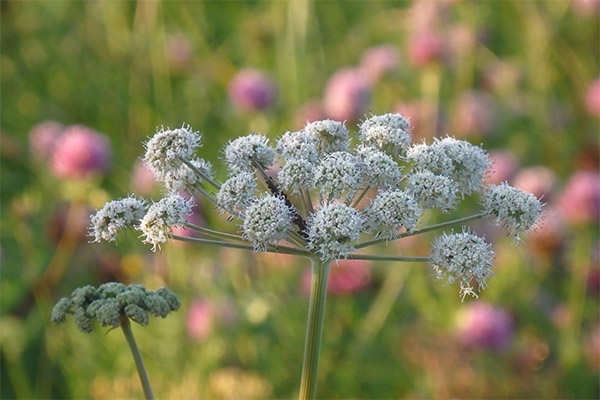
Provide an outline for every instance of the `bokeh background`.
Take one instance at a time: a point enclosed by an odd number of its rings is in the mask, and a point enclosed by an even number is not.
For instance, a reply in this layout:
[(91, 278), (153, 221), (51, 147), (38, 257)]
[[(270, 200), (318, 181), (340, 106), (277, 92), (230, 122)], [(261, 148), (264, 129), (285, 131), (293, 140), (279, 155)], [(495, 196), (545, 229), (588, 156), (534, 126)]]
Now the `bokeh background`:
[[(162, 125), (176, 127), (184, 122), (203, 133), (202, 156), (219, 166), (222, 146), (232, 138), (255, 131), (274, 139), (312, 119), (345, 119), (352, 130), (366, 113), (400, 112), (412, 118), (415, 142), (448, 133), (486, 147), (497, 162), (488, 182), (507, 181), (539, 196), (547, 203), (544, 222), (520, 248), (486, 221), (472, 226), (496, 244), (497, 273), (479, 299), (460, 300), (456, 287), (440, 285), (423, 264), (343, 262), (332, 271), (321, 362), (318, 395), (324, 398), (594, 398), (600, 397), (599, 228), (600, 3), (596, 0), (463, 2), (459, 1), (246, 1), (166, 2), (150, 1), (1, 1), (1, 281), (0, 370), (2, 398), (141, 398), (142, 391), (122, 332), (97, 328), (89, 335), (78, 332), (73, 323), (54, 327), (49, 320), (52, 304), (79, 286), (113, 281), (141, 283), (154, 290), (165, 284), (181, 296), (182, 308), (164, 320), (154, 318), (146, 328), (133, 326), (157, 397), (235, 399), (296, 397), (300, 375), (307, 305), (306, 284), (307, 264), (294, 258), (172, 243), (155, 254), (131, 230), (115, 244), (90, 244), (86, 236), (90, 213), (107, 201), (133, 192), (157, 200), (162, 192), (139, 161), (144, 141)], [(427, 254), (431, 234), (380, 249), (405, 254)], [(195, 221), (229, 231), (237, 229), (200, 201)], [(467, 206), (449, 217), (467, 215), (477, 202), (467, 198)]]

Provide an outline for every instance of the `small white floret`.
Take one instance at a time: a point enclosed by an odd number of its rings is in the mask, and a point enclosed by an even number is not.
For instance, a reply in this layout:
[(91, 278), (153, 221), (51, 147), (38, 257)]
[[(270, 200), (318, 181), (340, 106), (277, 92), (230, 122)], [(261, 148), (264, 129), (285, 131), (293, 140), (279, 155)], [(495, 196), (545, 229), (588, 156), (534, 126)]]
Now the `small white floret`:
[(364, 165), (357, 158), (348, 152), (335, 152), (326, 156), (321, 163), (316, 169), (315, 178), (315, 186), (318, 187), (322, 196), (327, 196), (331, 199), (340, 197), (343, 192), (350, 189), (355, 190), (359, 188), (362, 183)]
[(116, 240), (118, 231), (127, 227), (133, 227), (143, 216), (146, 210), (146, 205), (145, 201), (131, 196), (129, 197), (111, 201), (107, 203), (91, 217), (90, 235), (94, 237), (94, 242), (100, 242), (101, 240), (110, 241)]
[(142, 233), (144, 243), (149, 243), (153, 245), (153, 251), (160, 247), (160, 244), (166, 242), (170, 235), (172, 227), (184, 226), (186, 222), (185, 218), (192, 214), (193, 201), (191, 198), (187, 200), (178, 195), (171, 195), (152, 204), (143, 218), (138, 228)]
[(354, 250), (354, 248), (350, 243), (360, 238), (362, 226), (364, 221), (363, 217), (359, 211), (343, 204), (331, 204), (317, 210), (309, 219), (308, 242), (308, 248), (313, 251), (320, 254), (322, 260), (332, 260), (342, 258), (346, 254)]
[(273, 164), (275, 152), (268, 144), (268, 138), (259, 134), (252, 134), (240, 137), (228, 143), (224, 151), (225, 155), (225, 160), (229, 168), (232, 173), (247, 172), (253, 172), (255, 169), (255, 163), (266, 169)]
[(293, 214), (282, 198), (274, 195), (267, 195), (261, 199), (257, 200), (247, 208), (242, 228), (246, 239), (252, 242), (256, 250), (263, 250), (270, 244), (274, 244), (285, 238), (289, 229), (292, 228)]
[(405, 151), (409, 146), (411, 142), (411, 127), (408, 119), (401, 114), (395, 114), (389, 113), (378, 116), (373, 116), (367, 119), (360, 124), (359, 128), (358, 139), (368, 145), (375, 146), (394, 155), (398, 155)]
[(392, 191), (381, 191), (377, 195), (366, 208), (364, 212), (366, 220), (366, 225), (369, 231), (374, 232), (376, 236), (382, 236), (392, 238), (403, 228), (410, 232), (413, 230), (423, 213), (417, 201), (409, 192), (401, 190), (394, 190)]
[(343, 122), (336, 121), (327, 119), (328, 120), (317, 121), (308, 123), (303, 130), (312, 138), (320, 154), (324, 154), (342, 151), (346, 151), (350, 142), (349, 131)]
[(195, 155), (196, 149), (201, 146), (200, 142), (201, 136), (198, 132), (194, 132), (189, 125), (185, 125), (177, 129), (163, 128), (145, 143), (146, 151), (143, 160), (158, 181), (164, 181), (167, 173), (175, 171), (181, 166), (184, 160), (192, 160)]

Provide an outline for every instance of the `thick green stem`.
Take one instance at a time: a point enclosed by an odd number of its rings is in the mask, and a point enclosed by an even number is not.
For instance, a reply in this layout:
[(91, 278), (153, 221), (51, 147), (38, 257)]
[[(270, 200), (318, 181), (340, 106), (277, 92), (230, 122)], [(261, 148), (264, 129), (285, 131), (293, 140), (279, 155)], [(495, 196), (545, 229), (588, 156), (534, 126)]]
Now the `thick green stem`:
[(299, 400), (314, 399), (316, 394), (320, 349), (323, 329), (324, 315), (327, 291), (327, 285), (330, 267), (330, 261), (322, 262), (319, 259), (311, 258), (311, 265), (312, 271), (306, 334), (302, 372), (299, 396)]
[(129, 318), (125, 316), (121, 316), (121, 327), (127, 340), (129, 346), (133, 357), (135, 362), (138, 373), (142, 386), (144, 393), (146, 399), (154, 399), (149, 379), (146, 372), (141, 354), (137, 345), (129, 322)]

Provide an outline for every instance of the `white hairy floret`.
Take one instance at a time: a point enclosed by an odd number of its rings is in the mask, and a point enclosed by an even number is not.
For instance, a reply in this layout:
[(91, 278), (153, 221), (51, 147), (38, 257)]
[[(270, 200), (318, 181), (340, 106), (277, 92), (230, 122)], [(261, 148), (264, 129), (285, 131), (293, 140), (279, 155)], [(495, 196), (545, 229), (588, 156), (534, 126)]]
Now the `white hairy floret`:
[(458, 189), (456, 182), (446, 176), (436, 175), (429, 171), (416, 171), (410, 175), (406, 187), (409, 192), (417, 199), (423, 208), (440, 208), (443, 212), (447, 212), (457, 207), (458, 198), (456, 193)]
[(110, 241), (116, 240), (117, 234), (120, 229), (132, 226), (142, 218), (146, 210), (146, 204), (144, 200), (138, 199), (130, 195), (129, 197), (111, 201), (106, 203), (103, 208), (97, 211), (91, 218), (90, 236), (94, 237), (93, 242), (100, 242), (101, 240)]
[[(164, 183), (169, 193), (177, 193), (181, 191), (193, 191), (194, 186), (202, 182), (203, 178), (195, 171), (186, 164), (182, 164), (178, 169), (167, 172), (164, 177)], [(214, 176), (211, 163), (203, 159), (194, 159), (189, 162), (199, 171), (210, 178)]]
[(359, 146), (356, 150), (356, 157), (360, 160), (364, 167), (363, 172), (363, 180), (372, 187), (389, 188), (393, 188), (397, 187), (402, 177), (401, 168), (388, 154), (374, 147), (368, 146)]
[(216, 196), (216, 201), (221, 213), (228, 212), (242, 212), (255, 198), (255, 193), (257, 189), (257, 184), (256, 179), (253, 174), (247, 172), (243, 172), (231, 177), (222, 184), (220, 189)]
[(310, 134), (303, 130), (299, 131), (293, 132), (286, 132), (279, 140), (276, 147), (277, 151), (285, 160), (298, 159), (306, 160), (311, 163), (318, 163), (318, 152), (313, 139)]
[(327, 119), (328, 120), (317, 121), (308, 123), (303, 130), (312, 138), (320, 154), (324, 154), (347, 150), (350, 141), (349, 132), (347, 128), (343, 122), (336, 121)]
[(254, 162), (265, 168), (271, 166), (274, 160), (275, 152), (268, 144), (268, 138), (259, 134), (251, 134), (249, 135), (240, 137), (228, 143), (224, 151), (225, 155), (225, 160), (229, 168), (232, 173), (247, 172), (251, 172), (255, 170)]
[(407, 153), (407, 157), (409, 161), (415, 162), (418, 168), (428, 170), (436, 174), (449, 177), (457, 183), (459, 192), (467, 195), (481, 190), (483, 177), (490, 167), (491, 162), (489, 157), (483, 149), (467, 142), (450, 137), (447, 137), (440, 140), (436, 138), (432, 145), (420, 144), (412, 147)]
[(292, 212), (285, 202), (283, 198), (272, 195), (267, 195), (261, 199), (257, 200), (247, 208), (244, 222), (242, 226), (245, 238), (253, 243), (256, 250), (264, 250), (270, 244), (275, 243), (286, 237), (286, 232), (292, 227), (293, 216)]
[(361, 123), (359, 127), (358, 138), (363, 142), (368, 145), (376, 146), (381, 149), (395, 155), (401, 154), (411, 144), (411, 137), (410, 135), (411, 127), (408, 119), (400, 114), (395, 114), (390, 113), (382, 115), (370, 117)]
[(520, 240), (520, 234), (530, 231), (540, 216), (543, 204), (533, 194), (527, 193), (506, 183), (498, 185), (490, 185), (486, 187), (480, 200), (481, 205), (488, 214), (496, 216), (496, 224), (505, 227), (516, 239), (518, 243)]
[(308, 248), (320, 254), (322, 260), (330, 260), (337, 259), (354, 250), (354, 248), (350, 243), (360, 238), (362, 226), (364, 221), (360, 212), (354, 208), (341, 204), (331, 204), (318, 210), (309, 218), (308, 243)]
[(332, 153), (326, 156), (316, 170), (315, 177), (315, 186), (318, 187), (322, 196), (329, 196), (331, 199), (339, 197), (345, 190), (352, 189), (357, 190), (362, 183), (363, 165), (356, 157), (349, 153), (340, 151)]
[(366, 220), (366, 226), (369, 231), (375, 232), (376, 236), (394, 237), (400, 229), (404, 228), (409, 232), (413, 230), (423, 213), (417, 201), (409, 192), (401, 190), (394, 190), (392, 191), (381, 191), (377, 195), (366, 208), (364, 212)]
[(183, 164), (182, 159), (187, 160), (191, 160), (194, 156), (197, 148), (201, 146), (200, 142), (201, 136), (198, 132), (194, 132), (189, 125), (182, 125), (181, 128), (171, 130), (162, 128), (149, 140), (145, 143), (146, 151), (143, 160), (147, 166), (153, 173), (157, 180), (164, 181), (167, 173), (175, 171)]
[(486, 279), (493, 275), (492, 271), (494, 255), (491, 245), (482, 238), (464, 229), (462, 233), (448, 235), (444, 233), (433, 242), (431, 251), (430, 262), (438, 279), (446, 279), (447, 282), (452, 283), (458, 281), (460, 285), (460, 292), (463, 298), (468, 294), (478, 297), (471, 286), (472, 279), (475, 279), (480, 290), (486, 287)]
[(152, 250), (156, 251), (157, 247), (160, 248), (160, 243), (166, 242), (171, 232), (171, 227), (182, 226), (186, 223), (185, 218), (192, 213), (193, 202), (192, 198), (187, 200), (178, 195), (172, 195), (152, 204), (143, 218), (138, 228), (145, 237), (143, 242), (153, 244)]
[(304, 159), (292, 159), (288, 161), (278, 173), (277, 178), (280, 186), (283, 191), (293, 193), (298, 193), (302, 190), (310, 190), (314, 185), (314, 172), (315, 168), (312, 163)]

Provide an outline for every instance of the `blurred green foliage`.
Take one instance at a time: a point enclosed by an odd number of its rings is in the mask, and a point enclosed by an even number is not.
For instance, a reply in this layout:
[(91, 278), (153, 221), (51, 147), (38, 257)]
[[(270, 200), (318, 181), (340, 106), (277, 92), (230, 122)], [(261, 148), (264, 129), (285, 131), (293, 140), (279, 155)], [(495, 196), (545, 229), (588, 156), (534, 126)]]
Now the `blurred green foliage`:
[[(49, 324), (51, 305), (78, 286), (114, 280), (144, 284), (152, 290), (166, 283), (182, 300), (182, 309), (165, 320), (154, 319), (147, 328), (133, 327), (158, 398), (286, 398), (295, 397), (301, 368), (307, 302), (300, 280), (308, 265), (294, 258), (171, 244), (155, 255), (130, 231), (116, 244), (89, 244), (82, 233), (89, 213), (108, 200), (131, 193), (132, 164), (143, 152), (142, 143), (159, 125), (178, 126), (184, 121), (204, 134), (202, 156), (218, 165), (221, 148), (230, 139), (256, 130), (274, 138), (295, 127), (297, 110), (308, 101), (321, 98), (328, 79), (337, 69), (358, 64), (365, 49), (388, 42), (401, 50), (401, 64), (375, 85), (369, 109), (376, 114), (392, 111), (399, 102), (422, 101), (434, 106), (432, 129), (452, 134), (456, 100), (465, 90), (480, 89), (490, 92), (496, 106), (493, 133), (468, 139), (491, 149), (509, 148), (524, 166), (545, 165), (557, 174), (556, 194), (575, 170), (598, 167), (598, 119), (586, 112), (585, 91), (599, 74), (600, 38), (598, 9), (585, 14), (569, 1), (434, 2), (440, 33), (452, 37), (453, 28), (463, 29), (474, 43), (454, 50), (452, 59), (422, 68), (412, 67), (405, 56), (419, 3), (382, 1), (303, 1), (189, 1), (5, 1), (1, 3), (0, 110), (2, 187), (0, 219), (1, 257), (1, 398), (141, 398), (141, 389), (124, 339), (118, 331), (81, 334), (72, 323), (59, 327)], [(599, 398), (598, 291), (589, 290), (591, 273), (597, 270), (598, 222), (563, 226), (560, 245), (549, 250), (525, 246), (515, 249), (507, 238), (497, 238), (498, 272), (480, 298), (508, 309), (515, 321), (515, 335), (507, 348), (499, 352), (468, 349), (456, 337), (456, 315), (463, 307), (454, 287), (437, 284), (422, 265), (380, 263), (372, 265), (372, 281), (366, 291), (328, 299), (318, 394), (325, 398)], [(46, 119), (68, 125), (81, 123), (107, 135), (112, 143), (112, 166), (107, 175), (80, 182), (60, 181), (52, 176), (47, 165), (28, 151), (28, 130)], [(228, 103), (226, 86), (237, 71), (250, 67), (271, 73), (280, 88), (278, 104), (265, 112), (239, 113)], [(214, 314), (207, 336), (195, 341), (186, 330), (186, 316), (197, 298), (210, 303)], [(388, 245), (381, 252), (427, 253), (429, 236), (406, 247)], [(224, 221), (206, 205), (202, 215), (209, 224), (232, 232), (236, 225)], [(173, 55), (178, 40), (184, 43), (182, 61)]]

